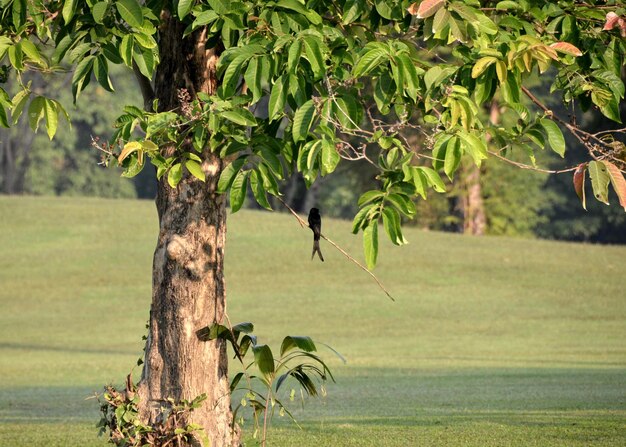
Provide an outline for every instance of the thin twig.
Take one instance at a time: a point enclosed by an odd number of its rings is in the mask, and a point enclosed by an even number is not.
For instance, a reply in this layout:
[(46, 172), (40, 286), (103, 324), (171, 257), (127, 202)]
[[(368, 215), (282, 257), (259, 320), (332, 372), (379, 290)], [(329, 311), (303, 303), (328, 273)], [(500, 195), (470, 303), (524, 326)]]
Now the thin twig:
[[(371, 276), (381, 289), (391, 300), (395, 302), (394, 298), (376, 276), (376, 275), (349, 254), (342, 248), (337, 244), (323, 234), (321, 234), (321, 237), (328, 242), (344, 255), (347, 258), (354, 263)], [(308, 227), (307, 222), (302, 219), (282, 198), (278, 197), (277, 198), (292, 214), (298, 221), (302, 227)]]
[(523, 163), (512, 160), (505, 157), (494, 151), (489, 151), (489, 153), (499, 159), (515, 166), (521, 169), (525, 169), (543, 173), (552, 174), (559, 174), (573, 171), (577, 169), (577, 166), (559, 170), (550, 170), (528, 165)]

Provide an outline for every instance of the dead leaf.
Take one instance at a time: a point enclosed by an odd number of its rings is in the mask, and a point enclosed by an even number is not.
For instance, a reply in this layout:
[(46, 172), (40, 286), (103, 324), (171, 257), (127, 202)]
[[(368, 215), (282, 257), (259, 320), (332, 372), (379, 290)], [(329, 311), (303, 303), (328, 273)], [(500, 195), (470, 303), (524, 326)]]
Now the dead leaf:
[(612, 30), (618, 22), (619, 18), (619, 16), (614, 12), (609, 12), (608, 14), (607, 12), (605, 24), (603, 28), (603, 30)]
[(613, 188), (617, 195), (619, 199), (620, 204), (626, 212), (626, 180), (623, 175), (621, 171), (612, 163), (606, 160), (601, 161), (607, 168), (611, 182)]
[(573, 179), (574, 187), (577, 194), (581, 201), (583, 207), (586, 211), (586, 202), (584, 185), (585, 183), (585, 175), (587, 164), (585, 163), (581, 163), (574, 172)]
[(433, 15), (446, 4), (446, 0), (423, 0), (419, 5), (416, 16), (418, 18), (425, 18), (429, 17)]
[(550, 47), (557, 51), (567, 54), (575, 56), (582, 56), (582, 51), (574, 45), (567, 42), (557, 42), (550, 45)]

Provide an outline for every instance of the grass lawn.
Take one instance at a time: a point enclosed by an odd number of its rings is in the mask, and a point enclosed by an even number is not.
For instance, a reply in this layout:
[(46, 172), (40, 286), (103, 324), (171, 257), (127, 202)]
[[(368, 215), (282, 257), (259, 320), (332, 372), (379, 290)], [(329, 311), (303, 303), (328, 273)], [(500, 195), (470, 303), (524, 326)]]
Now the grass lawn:
[[(598, 246), (503, 238), (476, 238), (406, 229), (409, 246), (398, 248), (382, 240), (377, 274), (398, 301), (391, 303), (370, 278), (322, 240), (325, 263), (310, 260), (311, 234), (287, 214), (243, 211), (229, 217), (226, 263), (229, 314), (233, 322), (252, 321), (259, 339), (276, 347), (284, 335), (307, 335), (333, 346), (349, 360), (345, 365), (323, 350), (337, 379), (323, 399), (294, 404), (294, 412), (303, 430), (276, 416), (269, 436), (271, 446), (626, 446), (626, 279), (623, 269), (626, 247)], [(105, 440), (96, 436), (97, 402), (89, 398), (106, 383), (120, 384), (141, 353), (150, 299), (151, 263), (158, 227), (153, 203), (139, 201), (0, 197), (0, 446), (106, 446)], [(355, 255), (361, 258), (361, 238), (350, 234), (350, 222), (324, 220), (324, 233)], [(245, 429), (247, 445), (255, 445), (249, 424)]]

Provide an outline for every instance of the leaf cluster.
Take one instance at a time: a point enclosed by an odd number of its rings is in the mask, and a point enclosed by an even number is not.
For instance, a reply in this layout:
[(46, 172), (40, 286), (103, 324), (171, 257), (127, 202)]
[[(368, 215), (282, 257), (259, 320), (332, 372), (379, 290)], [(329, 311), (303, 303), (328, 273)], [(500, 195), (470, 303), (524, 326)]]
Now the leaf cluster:
[[(335, 379), (324, 360), (317, 354), (317, 346), (309, 336), (285, 336), (277, 353), (267, 345), (258, 343), (257, 337), (251, 333), (254, 329), (253, 323), (245, 322), (229, 327), (215, 323), (199, 330), (196, 335), (203, 341), (221, 339), (229, 342), (234, 351), (235, 357), (241, 363), (242, 369), (231, 380), (230, 388), (231, 394), (239, 390), (245, 394), (233, 410), (233, 424), (237, 421), (241, 411), (246, 408), (251, 409), (255, 427), (255, 437), (262, 429), (262, 439), (265, 439), (268, 419), (278, 410), (280, 416), (287, 415), (293, 422), (297, 423), (285, 404), (279, 397), (279, 393), (290, 380), (300, 386), (301, 395), (316, 396), (325, 393), (324, 382)], [(289, 396), (290, 400), (294, 398), (296, 391), (292, 388)], [(345, 361), (335, 350), (332, 351)], [(238, 422), (244, 423), (241, 417)]]
[[(271, 208), (266, 194), (279, 195), (279, 182), (298, 171), (308, 186), (335, 171), (341, 160), (366, 160), (378, 169), (379, 188), (366, 195), (354, 220), (354, 230), (364, 232), (364, 250), (369, 267), (376, 263), (380, 220), (393, 244), (405, 244), (400, 228), (401, 220), (415, 215), (412, 199), (445, 190), (442, 174), (453, 180), (464, 158), (479, 166), (492, 153), (504, 158), (513, 151), (522, 151), (535, 166), (535, 151), (548, 147), (562, 156), (566, 150), (563, 129), (572, 133), (591, 156), (584, 170), (611, 163), (621, 176), (625, 163), (613, 156), (612, 142), (620, 138), (598, 138), (557, 116), (534, 97), (526, 86), (534, 76), (554, 72), (553, 92), (560, 92), (564, 101), (581, 109), (598, 108), (607, 118), (619, 122), (619, 106), (625, 91), (621, 77), (626, 46), (618, 20), (626, 15), (625, 7), (597, 2), (578, 3), (573, 0), (550, 3), (534, 1), (425, 0), (413, 3), (405, 0), (280, 0), (267, 2), (219, 0), (166, 2), (162, 0), (71, 1), (46, 3), (4, 0), (1, 6), (0, 61), (7, 59), (17, 75), (29, 69), (52, 70), (63, 62), (74, 67), (71, 85), (75, 98), (94, 79), (109, 92), (114, 88), (108, 76), (109, 64), (124, 64), (151, 80), (161, 59), (158, 29), (164, 12), (183, 23), (181, 39), (203, 32), (207, 46), (223, 47), (217, 66), (218, 88), (214, 95), (201, 94), (182, 100), (180, 109), (157, 112), (126, 109), (117, 122), (116, 142), (121, 148), (117, 159), (129, 177), (140, 172), (147, 156), (173, 188), (187, 175), (206, 181), (202, 166), (207, 150), (221, 155), (227, 166), (219, 178), (218, 192), (229, 193), (233, 212), (241, 208), (249, 190), (261, 207)], [(50, 137), (55, 133), (59, 104), (34, 97), (29, 108), (34, 130), (45, 117)], [(17, 118), (29, 99), (27, 92), (11, 99), (0, 90), (0, 124), (8, 125), (6, 108)], [(490, 122), (484, 108), (495, 102), (518, 123), (507, 127)], [(411, 142), (412, 131), (428, 135), (426, 147), (415, 147)], [(592, 182), (596, 198), (604, 199), (604, 181)], [(612, 183), (621, 199), (621, 180)], [(52, 55), (48, 57), (43, 44), (52, 44)]]

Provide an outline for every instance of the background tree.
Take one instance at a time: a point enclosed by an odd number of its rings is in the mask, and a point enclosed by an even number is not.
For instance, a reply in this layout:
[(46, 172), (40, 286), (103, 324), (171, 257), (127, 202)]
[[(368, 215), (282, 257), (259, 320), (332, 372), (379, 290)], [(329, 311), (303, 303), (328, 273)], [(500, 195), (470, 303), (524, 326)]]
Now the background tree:
[[(379, 221), (394, 244), (405, 244), (399, 222), (416, 214), (414, 197), (426, 197), (427, 190), (445, 191), (441, 173), (452, 180), (465, 158), (478, 166), (491, 155), (507, 160), (511, 152), (526, 154), (531, 165), (535, 163), (534, 150), (549, 147), (563, 157), (566, 147), (560, 125), (574, 136), (587, 161), (563, 169), (574, 174), (576, 190), (585, 202), (585, 180), (588, 173), (596, 199), (607, 202), (610, 182), (626, 209), (626, 187), (621, 129), (592, 134), (550, 110), (525, 86), (531, 73), (556, 70), (555, 86), (570, 106), (599, 109), (608, 119), (619, 121), (619, 106), (625, 91), (619, 74), (624, 64), (625, 8), (603, 2), (543, 2), (526, 0), (493, 2), (430, 0), (414, 3), (397, 0), (300, 1), (160, 0), (80, 0), (50, 1), (3, 0), (0, 4), (0, 58), (4, 75), (14, 76), (21, 90), (12, 97), (0, 90), (0, 123), (6, 127), (26, 110), (30, 126), (36, 131), (44, 119), (48, 137), (56, 135), (59, 117), (67, 114), (61, 104), (34, 91), (23, 75), (33, 69), (47, 74), (72, 66), (71, 90), (76, 99), (92, 81), (113, 92), (108, 65), (121, 63), (133, 69), (143, 96), (144, 110), (128, 105), (116, 120), (117, 132), (109, 143), (99, 145), (111, 164), (121, 164), (129, 177), (140, 172), (148, 160), (156, 167), (158, 180), (156, 203), (161, 226), (153, 264), (153, 295), (143, 374), (136, 389), (129, 383), (128, 390), (138, 399), (138, 417), (153, 427), (162, 423), (164, 409), (206, 393), (208, 398), (185, 420), (199, 425), (213, 445), (230, 445), (238, 440), (231, 427), (225, 343), (220, 338), (206, 341), (196, 333), (200, 328), (225, 321), (224, 259), (227, 192), (233, 212), (241, 208), (248, 189), (262, 208), (271, 208), (266, 194), (279, 195), (279, 183), (291, 172), (299, 171), (309, 187), (336, 169), (341, 160), (366, 162), (376, 170), (377, 187), (360, 196), (353, 231), (363, 231), (365, 261), (372, 268), (377, 261)], [(493, 125), (477, 111), (497, 94), (513, 126)], [(417, 148), (407, 136), (411, 132), (421, 132), (427, 142)], [(525, 95), (531, 100), (533, 108), (521, 104)], [(373, 86), (371, 98), (365, 85)], [(488, 135), (495, 149), (487, 147)]]

